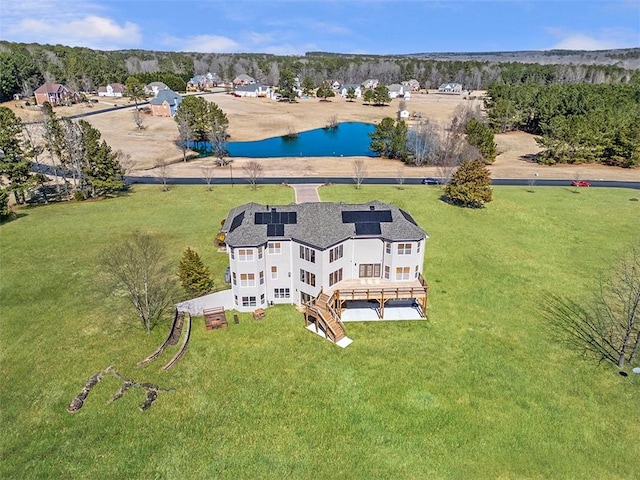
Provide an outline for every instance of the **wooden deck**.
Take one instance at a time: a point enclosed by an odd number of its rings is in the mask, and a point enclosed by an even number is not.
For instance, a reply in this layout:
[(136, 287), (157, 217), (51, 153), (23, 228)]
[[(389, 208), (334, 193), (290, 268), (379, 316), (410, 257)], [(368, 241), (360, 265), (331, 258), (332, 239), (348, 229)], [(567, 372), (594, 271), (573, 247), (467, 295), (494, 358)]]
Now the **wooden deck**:
[(387, 301), (395, 299), (415, 299), (420, 307), (422, 316), (426, 318), (427, 314), (428, 285), (421, 274), (416, 279), (409, 281), (395, 281), (378, 278), (356, 279), (345, 280), (335, 284), (325, 292), (329, 298), (328, 304), (336, 311), (337, 315), (341, 317), (344, 302), (351, 300), (374, 300), (379, 302), (380, 308), (380, 317), (384, 317), (384, 307)]

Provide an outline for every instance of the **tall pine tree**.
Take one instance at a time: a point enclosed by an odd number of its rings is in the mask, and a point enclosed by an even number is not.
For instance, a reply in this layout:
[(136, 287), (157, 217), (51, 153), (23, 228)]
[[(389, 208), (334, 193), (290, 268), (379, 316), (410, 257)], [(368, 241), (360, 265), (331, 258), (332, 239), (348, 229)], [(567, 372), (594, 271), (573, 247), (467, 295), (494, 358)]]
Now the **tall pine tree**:
[(179, 265), (179, 269), (178, 273), (180, 280), (182, 286), (187, 293), (195, 297), (201, 296), (211, 292), (214, 286), (211, 276), (209, 268), (205, 266), (197, 252), (188, 247), (184, 252)]
[(467, 207), (480, 208), (492, 200), (492, 193), (490, 173), (482, 160), (478, 159), (473, 161), (464, 161), (455, 171), (450, 181), (445, 187), (444, 191), (447, 198), (451, 203)]

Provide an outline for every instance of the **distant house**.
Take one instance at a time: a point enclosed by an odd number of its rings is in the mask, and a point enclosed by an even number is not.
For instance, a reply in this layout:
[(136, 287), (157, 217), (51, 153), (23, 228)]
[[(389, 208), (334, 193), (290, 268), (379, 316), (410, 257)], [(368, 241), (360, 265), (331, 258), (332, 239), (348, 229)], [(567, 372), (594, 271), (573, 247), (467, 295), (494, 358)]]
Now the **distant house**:
[(342, 84), (339, 80), (333, 79), (329, 79), (331, 80), (327, 80), (327, 82), (331, 87), (333, 90), (338, 91), (340, 88)]
[(398, 116), (400, 120), (404, 120), (409, 119), (410, 115), (408, 110), (404, 109), (398, 112)]
[(462, 93), (462, 85), (459, 83), (451, 82), (447, 82), (449, 83), (444, 83), (439, 86), (438, 91), (439, 92), (441, 93), (458, 94)]
[(152, 82), (148, 84), (144, 87), (145, 89), (145, 93), (148, 95), (157, 95), (160, 91), (165, 90), (169, 90), (169, 88), (166, 84), (162, 82), (156, 81), (157, 82)]
[(194, 90), (209, 89), (219, 85), (222, 81), (219, 76), (215, 73), (208, 72), (208, 73), (200, 75), (196, 75), (190, 79), (187, 83), (187, 90)]
[(364, 81), (362, 85), (365, 89), (374, 89), (378, 86), (379, 82), (379, 80), (377, 79), (368, 79)]
[(415, 92), (420, 90), (420, 83), (415, 79), (411, 79), (407, 81), (403, 81), (402, 84), (405, 88), (405, 90)]
[(343, 84), (345, 85), (341, 85), (339, 89), (339, 94), (346, 99), (349, 88), (353, 88), (355, 93), (355, 98), (361, 98), (362, 94), (362, 89), (360, 85), (356, 84)]
[(400, 84), (392, 84), (388, 86), (389, 96), (391, 99), (398, 98), (403, 98), (407, 99), (410, 98), (410, 93), (407, 89), (406, 91), (404, 86)]
[(125, 85), (118, 83), (114, 83), (104, 86), (98, 87), (98, 96), (105, 97), (122, 97), (125, 89)]
[(153, 116), (162, 117), (173, 117), (177, 112), (178, 107), (182, 100), (182, 96), (167, 88), (167, 89), (159, 91), (157, 95), (148, 103), (150, 103)]
[(57, 106), (69, 101), (75, 101), (77, 96), (77, 95), (64, 85), (58, 83), (46, 82), (36, 90), (34, 93), (37, 105), (41, 105), (46, 102), (50, 103), (53, 106)]
[(272, 92), (271, 87), (264, 85), (260, 83), (255, 83), (251, 84), (245, 85), (240, 85), (235, 88), (234, 93), (236, 96), (245, 97), (270, 97)]
[(236, 86), (241, 85), (247, 85), (251, 84), (256, 83), (255, 79), (246, 74), (240, 74), (233, 80), (233, 84)]

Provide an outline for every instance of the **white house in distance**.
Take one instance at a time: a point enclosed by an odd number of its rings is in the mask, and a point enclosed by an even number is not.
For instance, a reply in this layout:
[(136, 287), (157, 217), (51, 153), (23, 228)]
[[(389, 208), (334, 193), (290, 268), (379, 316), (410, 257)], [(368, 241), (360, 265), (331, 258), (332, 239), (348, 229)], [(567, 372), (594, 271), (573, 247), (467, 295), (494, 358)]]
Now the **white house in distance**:
[(243, 97), (270, 97), (272, 92), (271, 87), (264, 85), (260, 83), (254, 83), (250, 84), (244, 85), (239, 85), (235, 88), (234, 93), (236, 96)]
[(112, 83), (105, 86), (98, 87), (98, 96), (105, 97), (122, 97), (125, 89), (125, 85), (118, 83)]
[(348, 97), (347, 96), (349, 88), (353, 88), (355, 94), (355, 98), (361, 98), (362, 96), (362, 89), (360, 85), (358, 84), (342, 84), (339, 90), (339, 94), (344, 98)]
[(148, 95), (157, 95), (160, 91), (164, 90), (168, 90), (170, 88), (164, 83), (159, 81), (155, 81), (148, 84), (144, 87), (145, 93)]
[(459, 83), (451, 82), (447, 82), (449, 83), (444, 83), (439, 86), (438, 91), (439, 93), (460, 94), (462, 93), (462, 85)]
[(409, 90), (404, 86), (400, 84), (392, 84), (387, 87), (389, 92), (389, 97), (392, 99), (396, 98), (400, 98), (409, 99), (411, 95)]
[(354, 204), (319, 202), (273, 206), (249, 203), (236, 207), (230, 211), (222, 227), (230, 263), (231, 285), (235, 309), (246, 312), (280, 303), (306, 305), (308, 317), (315, 318), (314, 324), (324, 330), (330, 340), (337, 341), (344, 336), (341, 321), (341, 312), (352, 301), (360, 300), (377, 301), (379, 318), (384, 319), (384, 308), (388, 301), (412, 299), (422, 316), (426, 316), (427, 286), (422, 276), (425, 245), (428, 235), (407, 212), (390, 204), (374, 201), (365, 204)]

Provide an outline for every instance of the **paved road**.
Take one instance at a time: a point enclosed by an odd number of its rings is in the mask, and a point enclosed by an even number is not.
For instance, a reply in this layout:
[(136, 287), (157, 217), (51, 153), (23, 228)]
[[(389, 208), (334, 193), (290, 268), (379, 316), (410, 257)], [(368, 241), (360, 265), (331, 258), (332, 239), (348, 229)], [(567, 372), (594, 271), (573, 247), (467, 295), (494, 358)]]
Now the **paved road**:
[[(348, 177), (266, 177), (258, 179), (258, 184), (283, 184), (316, 186), (329, 183), (340, 184), (354, 184), (353, 178)], [(594, 187), (617, 188), (627, 188), (640, 190), (640, 181), (621, 181), (593, 180), (585, 179)], [(168, 178), (168, 184), (179, 185), (201, 185), (206, 183), (205, 178), (178, 177)], [(516, 179), (492, 179), (492, 185), (503, 186), (530, 186), (531, 179)], [(128, 184), (159, 184), (160, 180), (153, 176), (128, 176), (124, 178)], [(237, 184), (242, 185), (249, 184), (249, 178), (212, 178), (210, 183), (214, 185)], [(560, 186), (569, 187), (573, 179), (557, 180), (537, 179), (534, 186)], [(397, 185), (397, 178), (368, 178), (364, 180), (363, 185)], [(32, 163), (33, 171), (48, 174), (53, 174), (54, 170), (50, 166)], [(416, 185), (421, 184), (422, 178), (408, 178), (404, 180), (404, 185)]]
[[(354, 184), (353, 178), (348, 177), (271, 177), (258, 179), (258, 184), (323, 184), (327, 183), (344, 184)], [(591, 180), (586, 179), (592, 187), (623, 188), (640, 189), (640, 181), (613, 181)], [(492, 185), (509, 186), (530, 186), (530, 179), (492, 179)], [(191, 185), (207, 183), (203, 178), (174, 177), (169, 179), (167, 183)], [(557, 180), (547, 180), (541, 179), (535, 181), (535, 186), (560, 186), (569, 187), (573, 179)], [(161, 182), (155, 177), (150, 176), (142, 177), (132, 177), (126, 177), (127, 182), (131, 184), (157, 184)], [(397, 185), (396, 178), (370, 178), (364, 180), (363, 184)], [(229, 178), (214, 178), (210, 183), (220, 185), (233, 183), (237, 184), (248, 184), (249, 180), (245, 178), (234, 178), (232, 182)], [(414, 185), (421, 184), (421, 178), (406, 178), (404, 185)]]

